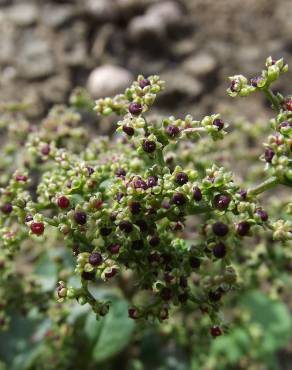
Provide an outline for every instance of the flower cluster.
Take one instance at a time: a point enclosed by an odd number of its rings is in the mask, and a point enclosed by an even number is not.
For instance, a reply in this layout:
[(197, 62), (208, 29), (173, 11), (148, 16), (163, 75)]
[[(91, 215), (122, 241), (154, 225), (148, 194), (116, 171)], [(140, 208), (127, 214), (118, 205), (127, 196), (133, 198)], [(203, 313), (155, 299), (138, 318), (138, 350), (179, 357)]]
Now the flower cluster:
[[(273, 133), (268, 138), (262, 158), (266, 163), (268, 178), (256, 187), (243, 188), (230, 170), (219, 164), (207, 164), (199, 152), (200, 143), (207, 141), (214, 143), (225, 138), (228, 125), (217, 113), (196, 121), (189, 114), (184, 118), (147, 119), (146, 114), (165, 85), (157, 76), (139, 77), (126, 92), (115, 97), (97, 100), (94, 110), (104, 117), (114, 113), (122, 117), (118, 122), (115, 136), (111, 139), (104, 137), (91, 138), (84, 128), (78, 127), (81, 117), (74, 107), (56, 106), (38, 128), (25, 123), (23, 156), (19, 159), (17, 168), (9, 167), (9, 178), (3, 177), (0, 198), (0, 243), (3, 255), (13, 257), (29, 238), (39, 239), (41, 243), (66, 243), (75, 260), (75, 267), (65, 273), (60, 272), (56, 295), (59, 302), (75, 298), (81, 304), (89, 304), (97, 316), (104, 316), (110, 310), (110, 300), (99, 300), (92, 292), (92, 287), (103, 282), (110, 284), (114, 281), (121, 286), (125, 295), (131, 302), (128, 313), (132, 319), (151, 319), (166, 320), (175, 307), (192, 307), (208, 314), (210, 321), (210, 334), (215, 337), (223, 334), (219, 310), (226, 296), (244, 284), (237, 265), (244, 256), (245, 239), (272, 232), (274, 237), (285, 245), (292, 239), (291, 222), (285, 219), (272, 219), (258, 199), (259, 194), (279, 184), (291, 187), (292, 181), (291, 155), (292, 143), (292, 122), (291, 99), (273, 94), (268, 86), (288, 69), (282, 59), (275, 61), (269, 58), (262, 76), (249, 82), (244, 76), (233, 76), (229, 93), (233, 96), (245, 96), (256, 90), (264, 90), (278, 116), (270, 122)], [(80, 93), (72, 102), (77, 106), (92, 106)], [(78, 275), (79, 284), (73, 285), (71, 276)]]

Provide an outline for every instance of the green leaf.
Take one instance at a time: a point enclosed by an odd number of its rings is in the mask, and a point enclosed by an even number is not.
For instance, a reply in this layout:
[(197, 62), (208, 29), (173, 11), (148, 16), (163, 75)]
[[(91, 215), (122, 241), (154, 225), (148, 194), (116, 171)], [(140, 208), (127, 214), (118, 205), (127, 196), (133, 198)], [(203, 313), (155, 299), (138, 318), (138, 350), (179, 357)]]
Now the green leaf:
[(42, 286), (43, 290), (48, 291), (52, 290), (56, 287), (57, 279), (57, 269), (56, 265), (52, 260), (47, 253), (44, 253), (39, 259), (37, 263), (34, 272), (36, 276), (37, 274), (39, 278), (38, 280)]
[(123, 350), (129, 343), (131, 339), (135, 324), (132, 320), (128, 318), (128, 303), (124, 300), (115, 300), (112, 304), (111, 308), (107, 316), (97, 321), (93, 314), (89, 315), (85, 325), (85, 331), (89, 340), (93, 342), (92, 357), (94, 361), (99, 362), (105, 361)]

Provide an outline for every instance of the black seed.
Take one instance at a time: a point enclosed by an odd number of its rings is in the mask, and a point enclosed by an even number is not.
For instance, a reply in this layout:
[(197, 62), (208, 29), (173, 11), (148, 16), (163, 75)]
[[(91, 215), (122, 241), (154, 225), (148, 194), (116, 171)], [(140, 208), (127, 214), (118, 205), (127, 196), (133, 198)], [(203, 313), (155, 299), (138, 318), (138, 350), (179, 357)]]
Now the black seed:
[(118, 177), (122, 177), (126, 176), (126, 171), (122, 168), (118, 168), (115, 173), (116, 176)]
[(122, 128), (125, 133), (129, 136), (133, 136), (135, 131), (134, 132), (134, 128), (131, 127), (126, 125), (123, 125)]
[(12, 204), (11, 203), (7, 203), (5, 204), (1, 207), (1, 211), (5, 214), (10, 214), (12, 212), (13, 208)]
[(77, 211), (76, 213), (75, 211), (74, 218), (77, 224), (83, 225), (86, 224), (87, 220), (87, 216), (85, 212), (79, 211)]
[(212, 229), (215, 235), (216, 234), (218, 236), (224, 236), (228, 234), (229, 230), (229, 226), (219, 221), (218, 221), (212, 225)]
[(142, 112), (143, 108), (141, 104), (136, 102), (132, 102), (129, 106), (129, 108), (128, 108), (130, 113), (134, 115), (138, 115)]
[(193, 189), (193, 199), (196, 201), (201, 201), (202, 199), (202, 193), (199, 187), (195, 186)]
[(236, 230), (238, 235), (241, 236), (246, 236), (248, 233), (250, 229), (250, 225), (248, 221), (243, 221), (239, 223), (238, 224)]
[(184, 194), (182, 193), (175, 193), (172, 198), (173, 203), (177, 205), (184, 205), (186, 202), (186, 198)]
[(223, 129), (224, 127), (224, 122), (220, 119), (216, 119), (213, 121), (213, 125), (217, 127), (219, 131)]
[(145, 221), (141, 219), (139, 221), (138, 219), (135, 223), (140, 229), (143, 232), (147, 232), (148, 228), (148, 226), (146, 222), (147, 221)]
[(160, 239), (158, 235), (154, 235), (154, 237), (153, 235), (149, 241), (149, 243), (151, 246), (155, 246), (159, 245), (160, 241)]
[(147, 179), (147, 183), (148, 187), (152, 187), (156, 186), (158, 182), (158, 178), (155, 176), (149, 176)]
[(216, 208), (220, 210), (224, 210), (227, 209), (229, 204), (231, 200), (229, 196), (224, 194), (219, 194), (215, 196), (214, 200), (214, 204)]
[(143, 79), (139, 81), (139, 86), (143, 89), (147, 86), (151, 85), (151, 82), (147, 79)]
[(89, 257), (89, 263), (94, 266), (97, 266), (101, 264), (103, 260), (102, 255), (98, 252), (92, 252)]
[(142, 188), (140, 189), (147, 190), (148, 187), (145, 181), (141, 179), (136, 179), (133, 183), (135, 189)]
[(140, 203), (136, 201), (132, 201), (129, 205), (130, 210), (132, 214), (136, 214), (140, 213), (141, 209), (141, 207)]
[(132, 243), (132, 249), (137, 250), (142, 250), (144, 246), (144, 244), (143, 240), (134, 240)]
[(217, 258), (221, 258), (225, 257), (227, 250), (226, 252), (226, 247), (224, 243), (220, 242), (216, 244), (213, 249), (213, 255)]
[(160, 292), (160, 298), (161, 296), (162, 300), (169, 301), (172, 297), (172, 293), (171, 289), (167, 288), (168, 287), (163, 287)]
[(109, 228), (104, 227), (100, 229), (100, 234), (103, 236), (107, 236), (111, 234), (112, 230), (113, 229)]
[(175, 181), (177, 184), (182, 185), (186, 184), (189, 180), (188, 176), (187, 174), (183, 172), (180, 172), (176, 174)]
[(221, 299), (222, 295), (220, 291), (218, 290), (214, 291), (210, 291), (208, 295), (210, 301), (213, 302), (217, 302)]
[(195, 268), (195, 269), (200, 267), (201, 263), (201, 260), (198, 258), (194, 256), (191, 256), (189, 259), (189, 263), (191, 267), (191, 268)]
[(83, 278), (81, 279), (88, 280), (93, 280), (95, 276), (95, 273), (93, 272), (89, 272), (83, 271), (81, 277)]
[(268, 216), (267, 212), (261, 209), (257, 209), (256, 212), (256, 214), (260, 217), (263, 222), (267, 221), (269, 217)]
[(155, 141), (149, 140), (147, 139), (143, 141), (142, 146), (143, 150), (148, 153), (153, 153), (156, 149), (156, 145)]
[(177, 126), (172, 125), (168, 125), (170, 126), (167, 126), (166, 131), (167, 135), (172, 138), (176, 137), (179, 134), (180, 130)]
[(119, 226), (120, 230), (126, 232), (124, 233), (128, 233), (132, 232), (133, 228), (133, 226), (131, 222), (127, 221), (121, 221), (119, 224)]
[(268, 148), (267, 148), (264, 153), (264, 157), (266, 162), (271, 163), (275, 153), (274, 153), (272, 149)]

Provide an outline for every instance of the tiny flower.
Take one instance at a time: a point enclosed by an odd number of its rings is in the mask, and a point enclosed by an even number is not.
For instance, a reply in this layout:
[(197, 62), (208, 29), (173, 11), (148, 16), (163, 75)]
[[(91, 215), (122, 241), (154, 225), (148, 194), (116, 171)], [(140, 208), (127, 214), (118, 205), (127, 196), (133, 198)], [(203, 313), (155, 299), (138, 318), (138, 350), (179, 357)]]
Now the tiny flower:
[(122, 177), (126, 176), (126, 172), (125, 169), (121, 168), (119, 168), (115, 171), (115, 175), (118, 177)]
[(68, 208), (70, 204), (70, 203), (69, 199), (65, 196), (60, 196), (57, 201), (57, 204), (59, 208), (64, 209)]
[(155, 141), (150, 140), (146, 139), (145, 139), (142, 144), (142, 147), (145, 152), (149, 153), (153, 153), (156, 149), (156, 145)]
[(177, 184), (182, 185), (186, 184), (189, 180), (188, 176), (187, 174), (183, 172), (178, 172), (180, 173), (177, 173), (175, 177), (175, 181)]
[(254, 87), (258, 87), (262, 82), (263, 84), (264, 78), (262, 76), (258, 76), (250, 79), (250, 84)]
[(272, 149), (268, 148), (267, 148), (264, 153), (264, 157), (266, 162), (269, 163), (271, 163), (275, 153), (274, 153)]
[(238, 222), (236, 229), (237, 234), (240, 236), (245, 236), (249, 233), (250, 227), (250, 225), (248, 221), (243, 221), (239, 223)]
[(143, 108), (141, 104), (136, 102), (132, 102), (129, 106), (128, 111), (129, 109), (129, 112), (133, 115), (138, 115), (142, 112)]
[(25, 182), (29, 179), (28, 178), (27, 176), (18, 174), (15, 178), (17, 182)]
[(217, 127), (219, 131), (223, 129), (224, 128), (224, 124), (223, 120), (222, 120), (218, 118), (213, 121), (213, 125)]
[(134, 180), (133, 183), (135, 189), (140, 189), (138, 188), (145, 190), (147, 190), (148, 187), (145, 181), (141, 179), (137, 178), (139, 179)]
[(198, 202), (202, 200), (202, 193), (199, 187), (195, 186), (192, 191), (193, 191), (193, 199)]
[(125, 133), (129, 136), (133, 136), (135, 131), (134, 132), (134, 128), (131, 127), (126, 125), (122, 125), (124, 126), (122, 128)]
[(77, 224), (81, 225), (85, 225), (87, 221), (87, 216), (85, 212), (80, 211), (76, 211), (74, 215), (74, 219)]
[(44, 224), (41, 222), (32, 222), (30, 226), (30, 228), (33, 234), (38, 235), (42, 235), (44, 231)]
[(184, 194), (182, 193), (176, 192), (178, 193), (174, 193), (174, 196), (173, 194), (172, 199), (173, 203), (180, 206), (180, 205), (184, 205), (186, 202), (186, 198)]
[(89, 257), (89, 263), (93, 266), (98, 266), (102, 264), (103, 260), (102, 255), (98, 252), (92, 252)]
[(213, 248), (213, 255), (217, 258), (224, 258), (226, 254), (227, 251), (226, 248), (225, 244), (221, 242), (217, 243)]
[(228, 234), (229, 230), (229, 226), (219, 221), (217, 221), (212, 225), (212, 229), (215, 235), (216, 234), (218, 236), (226, 236)]

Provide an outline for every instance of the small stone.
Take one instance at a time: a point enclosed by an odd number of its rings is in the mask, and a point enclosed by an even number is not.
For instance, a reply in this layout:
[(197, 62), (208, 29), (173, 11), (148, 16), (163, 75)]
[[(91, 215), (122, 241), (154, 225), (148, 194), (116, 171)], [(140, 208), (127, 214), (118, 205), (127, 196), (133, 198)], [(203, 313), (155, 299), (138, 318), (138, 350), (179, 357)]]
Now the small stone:
[(109, 65), (105, 65), (96, 68), (92, 71), (88, 78), (87, 87), (92, 96), (96, 98), (99, 98), (107, 96), (112, 96), (116, 94), (121, 93), (132, 83), (133, 77), (127, 70), (117, 66)]
[(30, 26), (36, 23), (38, 18), (38, 10), (36, 6), (34, 4), (30, 3), (24, 3), (22, 4), (16, 4), (9, 8), (7, 12), (7, 18), (11, 21), (18, 26), (23, 27)]
[(184, 61), (183, 66), (184, 70), (189, 74), (194, 77), (199, 78), (204, 78), (216, 71), (217, 65), (215, 58), (211, 55), (206, 53), (202, 53), (197, 55), (189, 57), (189, 58)]

